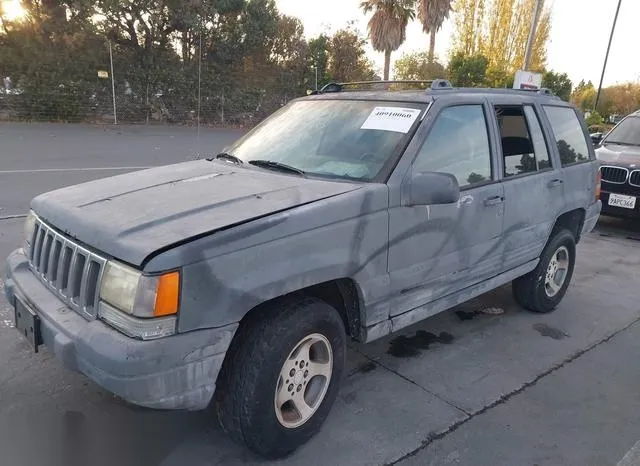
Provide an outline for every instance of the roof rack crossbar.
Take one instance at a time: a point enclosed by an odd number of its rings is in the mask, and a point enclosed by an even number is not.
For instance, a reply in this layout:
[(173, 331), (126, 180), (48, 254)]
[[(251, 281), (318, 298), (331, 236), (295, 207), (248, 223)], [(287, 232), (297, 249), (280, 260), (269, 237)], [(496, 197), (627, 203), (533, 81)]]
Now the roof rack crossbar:
[(378, 80), (370, 81), (338, 82), (331, 82), (321, 88), (317, 93), (340, 92), (345, 91), (345, 87), (359, 86), (376, 85), (408, 84), (424, 84), (429, 85), (431, 90), (442, 89), (451, 89), (453, 88), (450, 82), (444, 79), (434, 79), (432, 80)]

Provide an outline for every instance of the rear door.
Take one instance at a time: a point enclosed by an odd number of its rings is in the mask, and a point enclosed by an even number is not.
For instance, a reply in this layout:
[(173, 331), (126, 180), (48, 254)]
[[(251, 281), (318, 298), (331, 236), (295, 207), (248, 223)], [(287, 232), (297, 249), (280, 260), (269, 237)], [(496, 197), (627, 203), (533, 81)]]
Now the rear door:
[(442, 172), (453, 174), (461, 185), (461, 196), (458, 204), (403, 207), (400, 202), (391, 201), (389, 241), (389, 266), (392, 294), (390, 314), (395, 316), (479, 282), (497, 273), (496, 268), (501, 259), (501, 243), (503, 207), (503, 186), (495, 179), (492, 158), (493, 147), (488, 124), (489, 108), (484, 99), (474, 96), (465, 101), (452, 104), (440, 101), (429, 110), (429, 118), (416, 136), (425, 138), (412, 161), (406, 177), (413, 170)]
[(492, 103), (494, 118), (498, 134), (501, 165), (500, 169), (504, 187), (505, 205), (504, 230), (504, 258), (503, 269), (507, 270), (521, 265), (538, 257), (547, 241), (548, 234), (555, 220), (564, 207), (564, 174), (558, 162), (554, 161), (544, 136), (538, 114), (541, 109), (536, 109), (533, 103), (521, 105), (497, 98)]
[(567, 106), (545, 104), (542, 107), (548, 122), (550, 134), (552, 134), (555, 142), (554, 147), (563, 173), (564, 183), (564, 212), (580, 208), (584, 209), (591, 205), (595, 202), (595, 191), (598, 168), (595, 162), (595, 154), (593, 146), (589, 139), (588, 131), (585, 123), (577, 114), (574, 108)]

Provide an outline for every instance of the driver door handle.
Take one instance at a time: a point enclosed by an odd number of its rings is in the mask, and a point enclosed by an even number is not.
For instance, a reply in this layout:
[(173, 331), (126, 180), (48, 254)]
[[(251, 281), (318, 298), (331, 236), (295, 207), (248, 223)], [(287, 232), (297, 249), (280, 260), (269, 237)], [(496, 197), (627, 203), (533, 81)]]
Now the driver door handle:
[(487, 206), (493, 206), (498, 205), (504, 202), (504, 198), (501, 196), (494, 196), (486, 199), (485, 198), (484, 205)]
[(563, 184), (563, 180), (561, 179), (554, 179), (550, 181), (549, 180), (548, 187), (550, 188), (554, 188), (559, 186)]

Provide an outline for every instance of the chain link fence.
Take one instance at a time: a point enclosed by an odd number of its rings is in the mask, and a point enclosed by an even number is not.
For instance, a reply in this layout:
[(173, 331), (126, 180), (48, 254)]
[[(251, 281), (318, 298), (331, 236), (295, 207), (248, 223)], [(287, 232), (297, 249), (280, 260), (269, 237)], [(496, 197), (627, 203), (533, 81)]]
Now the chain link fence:
[(113, 89), (111, 71), (107, 78), (96, 78), (94, 82), (45, 82), (23, 88), (19, 85), (12, 85), (12, 80), (7, 78), (0, 92), (0, 121), (47, 121), (146, 124), (161, 123), (195, 125), (251, 127), (293, 98), (301, 96), (305, 91), (300, 79), (289, 71), (275, 72), (271, 69), (255, 69), (250, 72), (236, 72), (217, 76), (215, 71), (203, 70), (200, 81), (190, 73), (185, 73), (165, 82), (141, 83), (134, 79), (127, 79), (127, 73), (114, 68)]

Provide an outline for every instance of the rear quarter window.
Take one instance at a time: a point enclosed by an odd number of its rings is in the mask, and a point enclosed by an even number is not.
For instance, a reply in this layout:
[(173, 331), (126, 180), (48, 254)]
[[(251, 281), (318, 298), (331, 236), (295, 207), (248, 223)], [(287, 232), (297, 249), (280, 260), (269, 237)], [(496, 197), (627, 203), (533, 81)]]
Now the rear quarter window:
[(574, 110), (568, 107), (544, 106), (544, 110), (551, 124), (552, 130), (561, 160), (563, 166), (581, 162), (585, 162), (590, 160), (588, 145), (582, 127)]

